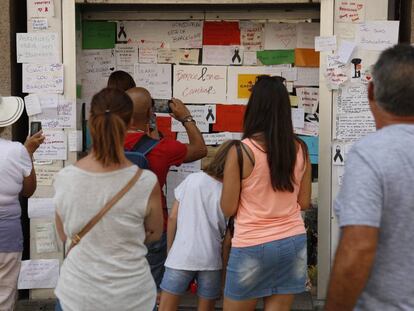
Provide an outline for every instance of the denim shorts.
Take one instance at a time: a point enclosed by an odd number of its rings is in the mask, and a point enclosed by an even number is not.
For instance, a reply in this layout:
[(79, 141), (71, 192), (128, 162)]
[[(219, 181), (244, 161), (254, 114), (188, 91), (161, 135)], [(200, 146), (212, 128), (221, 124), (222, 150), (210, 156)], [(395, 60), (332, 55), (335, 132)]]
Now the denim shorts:
[(148, 244), (147, 246), (148, 252), (146, 256), (148, 262), (150, 266), (151, 273), (158, 289), (159, 289), (161, 281), (163, 277), (164, 271), (164, 266), (167, 256), (167, 242), (166, 233), (164, 232), (160, 240)]
[(163, 279), (160, 286), (162, 290), (175, 295), (182, 295), (186, 293), (190, 283), (195, 278), (197, 282), (197, 295), (202, 298), (213, 300), (220, 298), (221, 294), (222, 270), (202, 271), (193, 271), (173, 269), (166, 267)]
[(233, 300), (245, 300), (257, 298), (266, 297), (277, 294), (297, 294), (305, 291), (307, 271), (307, 254), (306, 235), (303, 234), (250, 247), (232, 247), (227, 268), (225, 288), (224, 295)]

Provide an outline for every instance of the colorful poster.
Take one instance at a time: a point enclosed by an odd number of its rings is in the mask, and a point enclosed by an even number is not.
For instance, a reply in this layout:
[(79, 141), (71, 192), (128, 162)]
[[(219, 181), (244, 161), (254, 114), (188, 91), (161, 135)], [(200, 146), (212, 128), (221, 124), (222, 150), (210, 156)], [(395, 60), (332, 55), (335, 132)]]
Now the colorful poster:
[(226, 98), (227, 72), (227, 67), (223, 66), (193, 66), (189, 65), (187, 66), (174, 66), (173, 85), (173, 96), (180, 99), (185, 103), (211, 103), (224, 102)]
[(248, 99), (250, 97), (252, 89), (255, 83), (257, 78), (260, 75), (256, 74), (239, 74), (238, 77), (238, 90), (237, 95), (238, 93), (238, 98)]
[(240, 45), (240, 33), (239, 22), (229, 22), (223, 21), (217, 22), (207, 21), (204, 23), (203, 34), (203, 45)]

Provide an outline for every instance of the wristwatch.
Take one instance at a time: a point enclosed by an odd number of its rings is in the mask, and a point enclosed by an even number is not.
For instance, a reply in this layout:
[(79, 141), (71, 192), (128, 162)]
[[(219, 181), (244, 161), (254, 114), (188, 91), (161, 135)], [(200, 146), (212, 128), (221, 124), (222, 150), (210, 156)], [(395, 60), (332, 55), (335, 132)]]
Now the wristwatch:
[(191, 122), (196, 123), (194, 119), (191, 115), (184, 117), (181, 121), (181, 122), (183, 125), (188, 122)]

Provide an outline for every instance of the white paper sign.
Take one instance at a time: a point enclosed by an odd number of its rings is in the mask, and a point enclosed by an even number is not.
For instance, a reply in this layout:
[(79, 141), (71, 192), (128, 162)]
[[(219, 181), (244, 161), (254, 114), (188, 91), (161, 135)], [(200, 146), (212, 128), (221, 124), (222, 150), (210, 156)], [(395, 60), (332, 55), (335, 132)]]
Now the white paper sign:
[(184, 163), (179, 166), (172, 166), (171, 168), (172, 170), (176, 170), (179, 172), (197, 172), (201, 170), (201, 160), (197, 160), (197, 161), (186, 163)]
[(158, 50), (154, 48), (139, 48), (139, 55), (138, 59), (139, 63), (144, 64), (156, 64), (157, 62), (157, 58)]
[(300, 108), (304, 108), (304, 112), (313, 114), (316, 113), (318, 107), (319, 101), (319, 88), (296, 88), (296, 92), (298, 99), (298, 105)]
[(174, 74), (173, 93), (174, 97), (181, 99), (185, 103), (214, 103), (225, 102), (226, 96), (227, 67), (221, 66), (174, 66)]
[(243, 63), (243, 51), (242, 47), (238, 46), (226, 46), (205, 45), (203, 48), (203, 58), (202, 63), (205, 65), (239, 65)]
[[(43, 100), (48, 99), (46, 102), (48, 104), (53, 104), (52, 103), (52, 98), (54, 102), (54, 97), (48, 98), (49, 96), (40, 95), (40, 100), (42, 109), (42, 113), (33, 116), (33, 121), (41, 121), (43, 130), (44, 129), (74, 128), (76, 127), (75, 103), (69, 100), (66, 100), (63, 96), (59, 96), (57, 101), (58, 101), (56, 108), (45, 108), (43, 105)], [(50, 100), (51, 102), (49, 103), (48, 100)]]
[(249, 52), (245, 51), (243, 54), (243, 65), (257, 65), (258, 63), (257, 56), (257, 52)]
[(53, 198), (29, 198), (28, 201), (28, 217), (32, 219), (37, 218), (54, 218), (55, 216), (55, 206), (53, 200)]
[(239, 21), (240, 30), (241, 44), (245, 51), (257, 51), (262, 50), (263, 42), (263, 23), (256, 23), (248, 21)]
[(118, 23), (118, 27), (117, 34), (118, 40), (138, 43), (140, 47), (159, 48), (202, 48), (202, 41), (203, 21), (123, 21)]
[(116, 44), (115, 49), (116, 65), (119, 66), (134, 66), (134, 64), (138, 62), (138, 45), (136, 44)]
[(67, 160), (67, 146), (66, 135), (63, 130), (42, 130), (45, 137), (45, 141), (37, 150), (34, 154), (34, 158), (37, 160)]
[(320, 24), (318, 23), (299, 23), (297, 26), (297, 48), (314, 49), (315, 45), (315, 37), (319, 36), (320, 32)]
[(340, 166), (344, 166), (346, 162), (347, 155), (352, 147), (353, 143), (335, 142), (333, 142), (332, 149), (332, 164), (335, 165)]
[(36, 260), (26, 260), (21, 262), (21, 266), (18, 281), (18, 289), (27, 289), (50, 288), (54, 288), (56, 287), (59, 275), (59, 259), (38, 259)]
[(38, 114), (42, 112), (42, 108), (41, 107), (39, 97), (35, 94), (31, 94), (33, 95), (28, 95), (24, 98), (26, 110), (28, 116), (32, 116)]
[(336, 139), (341, 140), (357, 140), (370, 133), (374, 132), (376, 128), (374, 120), (372, 114), (368, 113), (353, 113), (351, 114), (342, 114), (337, 116), (336, 125)]
[(337, 43), (336, 36), (327, 36), (325, 37), (315, 37), (315, 51), (333, 51), (337, 49)]
[(158, 49), (157, 54), (157, 62), (161, 64), (164, 63), (170, 64), (174, 64), (178, 63), (178, 57), (179, 59), (178, 52), (179, 54), (179, 49)]
[(200, 50), (198, 49), (179, 49), (179, 53), (178, 58), (180, 59), (177, 61), (181, 64), (198, 64), (199, 62), (199, 56)]
[(17, 62), (20, 63), (61, 63), (60, 54), (60, 50), (61, 46), (58, 33), (40, 32), (35, 32), (31, 33), (16, 33), (17, 45)]
[(35, 233), (36, 249), (37, 253), (47, 253), (56, 252), (58, 251), (56, 238), (55, 227), (54, 223), (49, 222), (47, 223), (36, 224), (34, 229)]
[(303, 108), (292, 108), (292, 119), (293, 127), (296, 128), (304, 128), (304, 121), (305, 113)]
[(345, 86), (340, 89), (338, 93), (337, 108), (337, 113), (340, 114), (365, 113), (370, 113), (370, 109), (368, 99), (368, 92), (367, 85), (363, 84), (350, 84)]
[(340, 45), (338, 52), (337, 51), (338, 57), (338, 61), (344, 64), (348, 63), (356, 47), (356, 45), (354, 42), (350, 41), (343, 40)]
[(135, 67), (135, 83), (141, 87), (146, 88), (154, 99), (171, 99), (171, 64), (136, 64)]
[(82, 66), (81, 66), (83, 77), (91, 79), (95, 84), (98, 77), (107, 79), (115, 69), (116, 65), (115, 49), (91, 49), (89, 50), (82, 50), (81, 59)]
[(294, 81), (294, 86), (319, 86), (319, 68), (312, 68), (298, 67), (298, 76), (297, 81)]
[(62, 168), (62, 167), (55, 166), (51, 165), (35, 165), (35, 168), (37, 183), (38, 186), (51, 186), (53, 183), (54, 178), (55, 174), (59, 172)]
[(32, 29), (35, 30), (47, 30), (48, 28), (48, 19), (46, 18), (33, 18), (31, 19), (32, 25)]
[(365, 0), (338, 0), (334, 2), (336, 3), (335, 10), (335, 21), (339, 23), (359, 23), (364, 22), (365, 18), (365, 9), (366, 5)]
[(71, 152), (75, 152), (82, 151), (82, 131), (69, 131), (68, 136), (69, 151)]
[(359, 25), (356, 36), (356, 43), (361, 49), (377, 51), (381, 51), (393, 46), (398, 43), (399, 25), (399, 21), (370, 21), (363, 24)]
[(63, 76), (63, 64), (23, 64), (23, 92), (28, 93), (63, 93), (63, 87), (64, 83)]
[(29, 0), (27, 1), (28, 9), (28, 17), (51, 17), (55, 16), (54, 0)]
[(265, 31), (264, 46), (265, 50), (288, 50), (296, 48), (297, 40), (297, 25), (293, 23), (265, 23)]
[[(200, 132), (209, 132), (209, 122), (206, 117), (207, 115), (207, 107), (203, 105), (186, 105), (186, 106), (190, 112), (196, 122), (198, 128), (199, 128)], [(171, 118), (171, 131), (176, 132), (186, 132), (185, 128), (184, 127), (180, 122), (173, 118)]]

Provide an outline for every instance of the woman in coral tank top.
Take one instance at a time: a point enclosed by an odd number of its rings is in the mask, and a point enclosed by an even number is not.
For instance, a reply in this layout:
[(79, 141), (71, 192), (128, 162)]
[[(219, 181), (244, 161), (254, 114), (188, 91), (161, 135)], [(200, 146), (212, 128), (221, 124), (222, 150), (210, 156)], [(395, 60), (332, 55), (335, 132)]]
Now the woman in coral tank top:
[[(243, 176), (240, 176), (236, 149), (230, 150), (225, 166), (221, 206), (225, 216), (235, 216), (235, 230), (227, 270), (225, 290), (224, 310), (254, 310), (258, 299), (263, 297), (265, 310), (290, 310), (294, 295), (305, 291), (306, 273), (306, 237), (304, 225), (300, 211), (309, 207), (311, 188), (311, 167), (306, 146), (294, 133), (291, 118), (291, 109), (288, 92), (281, 77), (260, 76), (252, 90), (244, 118), (243, 153)], [(235, 181), (242, 179), (241, 183)]]

